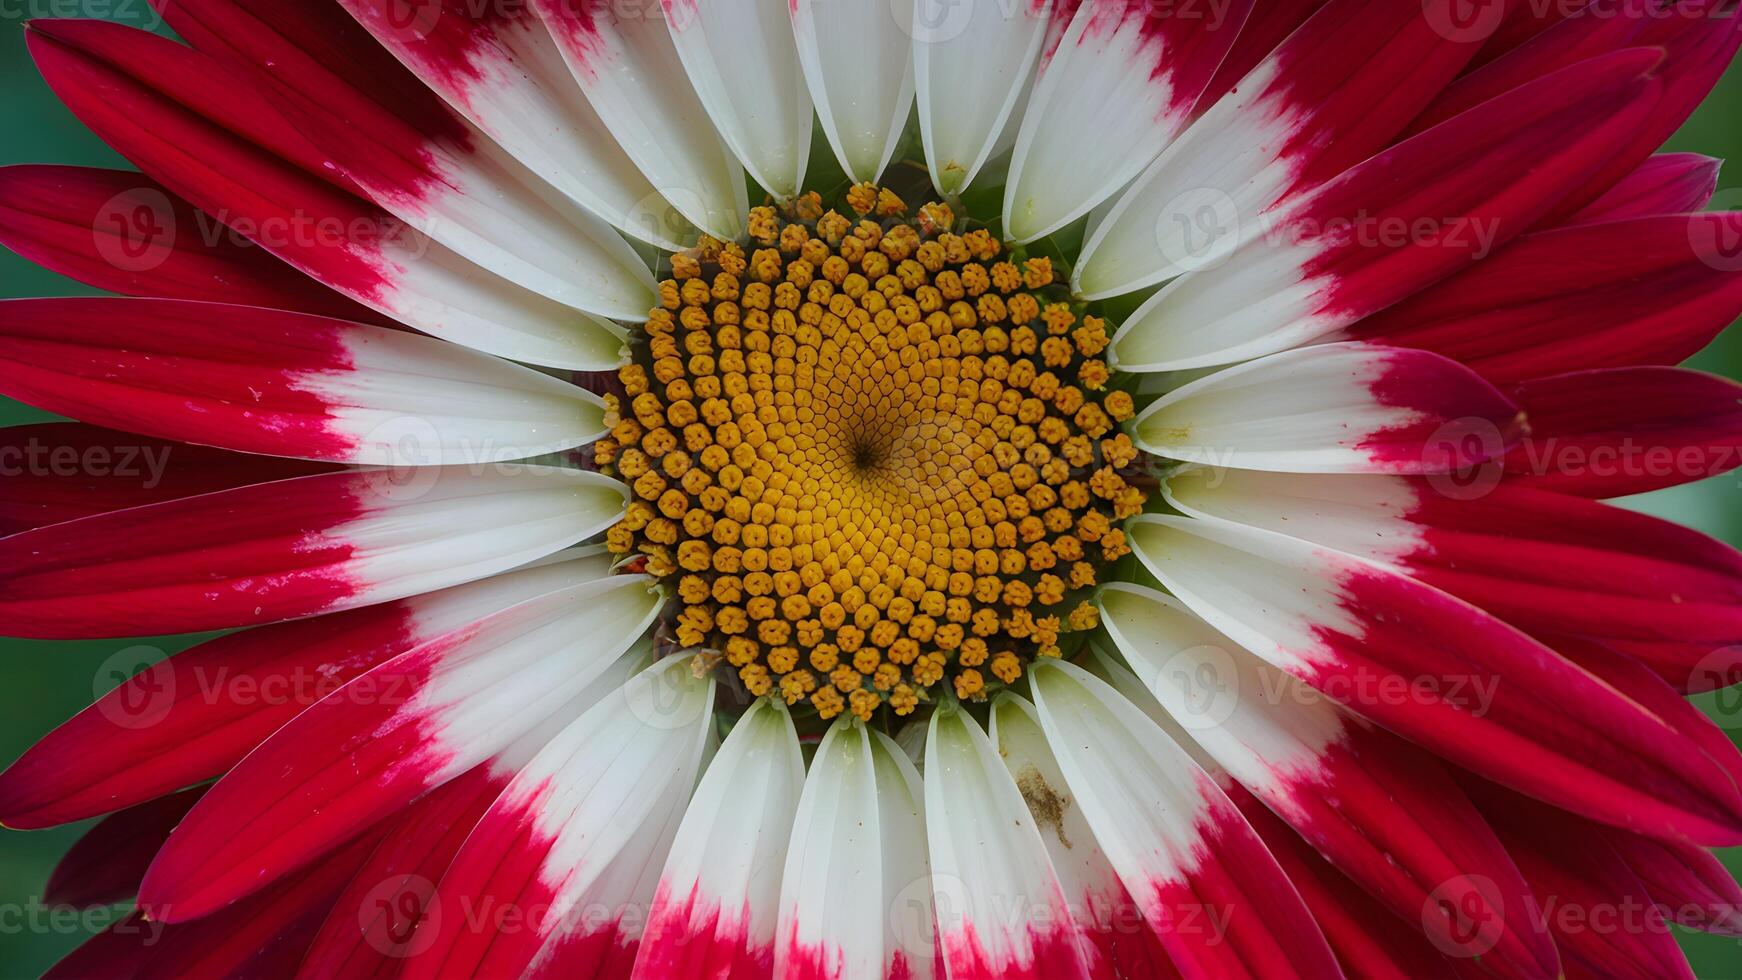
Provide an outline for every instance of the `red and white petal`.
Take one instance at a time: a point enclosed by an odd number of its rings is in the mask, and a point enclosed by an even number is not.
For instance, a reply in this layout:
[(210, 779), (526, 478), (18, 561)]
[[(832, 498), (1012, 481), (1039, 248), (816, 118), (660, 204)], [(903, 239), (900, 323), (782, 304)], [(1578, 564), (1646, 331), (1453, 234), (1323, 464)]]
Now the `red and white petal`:
[(48, 638), (154, 635), (252, 625), (320, 614), (416, 595), (496, 574), (561, 550), (606, 529), (620, 517), (628, 490), (615, 480), (591, 472), (519, 464), (482, 471), (453, 467), (333, 473), (280, 481), (85, 518), (0, 539), (0, 618), (11, 635)]
[(256, 80), (275, 106), (328, 158), (324, 161), (385, 210), (482, 267), (541, 295), (602, 316), (639, 320), (654, 302), (654, 282), (647, 266), (610, 225), (577, 206), (474, 129), (380, 47), (341, 7), (333, 4), (285, 4), (247, 0), (178, 0), (166, 7), (166, 23), (193, 46)]
[(677, 249), (693, 238), (694, 230), (631, 159), (577, 85), (553, 37), (529, 5), (521, 3), (478, 6), (456, 0), (432, 0), (408, 6), (401, 0), (338, 0), (366, 29), (429, 87), (535, 173), (595, 215), (631, 235), (664, 248)]
[(1471, 795), (1531, 881), (1570, 974), (1642, 980), (1693, 980), (1693, 973), (1671, 929), (1642, 882), (1610, 844), (1601, 828), (1573, 815), (1477, 779), (1466, 777)]
[(196, 787), (147, 801), (108, 816), (91, 828), (60, 858), (43, 888), (44, 903), (82, 908), (103, 907), (132, 900), (149, 865), (168, 835), (202, 795), (206, 787)]
[[(485, 270), (307, 169), (318, 157), (248, 81), (201, 54), (146, 32), (98, 21), (34, 21), (27, 39), (40, 70), (68, 107), (102, 139), (164, 185), (292, 265), (356, 301), (425, 332), (512, 359), (578, 370), (607, 370), (622, 361), (623, 329), (530, 291)], [(242, 128), (244, 119), (258, 120), (257, 130)]]
[(1079, 930), (1028, 805), (988, 737), (965, 711), (944, 709), (933, 714), (926, 745), (926, 808), (929, 849), (937, 898), (939, 940), (948, 975), (953, 980), (1066, 980), (1091, 977), (1086, 938)]
[(660, 881), (635, 967), (636, 980), (712, 980), (772, 978), (782, 870), (805, 777), (804, 760), (794, 724), (784, 705), (763, 699), (741, 717), (711, 762), (688, 807)]
[(1433, 0), (1424, 7), (1381, 0), (1338, 0), (1325, 6), (1241, 81), (1234, 94), (1211, 107), (1123, 192), (1087, 240), (1073, 271), (1073, 288), (1089, 299), (1120, 295), (1214, 263), (1262, 228), (1261, 216), (1286, 199), (1306, 193), (1384, 147), (1475, 52), (1475, 44), (1434, 27), (1457, 0)]
[(913, 65), (921, 134), (925, 156), (934, 187), (944, 196), (960, 195), (990, 159), (1035, 66), (1057, 4), (1046, 2), (1023, 3), (1016, 10), (1002, 0), (970, 0), (966, 4), (945, 0), (915, 0), (913, 34)]
[(531, 0), (530, 5), (544, 22), (568, 64), (574, 78), (607, 129), (662, 195), (690, 222), (717, 237), (730, 240), (741, 234), (748, 193), (740, 163), (712, 126), (705, 108), (688, 82), (664, 19), (649, 9), (636, 16), (591, 9), (563, 0)]
[[(1421, 581), (1465, 600), (1571, 654), (1548, 637), (1565, 634), (1641, 644), (1681, 645), (1690, 651), (1678, 674), (1666, 668), (1664, 675), (1685, 686), (1698, 662), (1710, 652), (1742, 643), (1742, 554), (1718, 541), (1666, 521), (1611, 506), (1505, 482), (1492, 487), (1375, 476), (1284, 475), (1195, 469), (1171, 475), (1165, 489), (1171, 503), (1185, 513), (1268, 529), (1393, 566)], [(1653, 658), (1656, 668), (1670, 667), (1662, 658)]]
[(1099, 594), (1104, 626), (1150, 692), (1217, 764), (1311, 843), (1320, 853), (1399, 916), (1417, 920), (1442, 949), (1456, 945), (1473, 923), (1501, 922), (1484, 963), (1521, 976), (1552, 974), (1556, 960), (1552, 940), (1525, 915), (1530, 891), (1506, 852), (1445, 770), (1423, 750), (1354, 718), (1299, 681), (1259, 660), (1168, 596), (1139, 586), (1113, 583)]
[(1004, 695), (993, 703), (989, 735), (1035, 821), (1073, 920), (1090, 946), (1086, 957), (1090, 976), (1102, 980), (1118, 977), (1165, 977), (1177, 974), (1165, 949), (1148, 926), (1123, 883), (1097, 843), (1083, 811), (1069, 793), (1065, 779), (1032, 704), (1016, 695)]
[(233, 303), (372, 322), (392, 322), (329, 289), (237, 235), (151, 179), (136, 172), (65, 166), (19, 165), (0, 169), (0, 243), (35, 264), (100, 289), (121, 294)]
[(1189, 123), (1191, 114), (1254, 6), (1253, 0), (1237, 0), (1208, 9), (1142, 4), (1081, 3), (1037, 80), (1015, 143), (1003, 208), (1004, 234), (1013, 241), (1028, 242), (1052, 233), (1087, 214), (1139, 174)]
[[(1277, 354), (1221, 371), (1171, 391), (1140, 414), (1130, 426), (1134, 441), (1149, 453), (1208, 466), (1293, 472), (1441, 473), (1482, 463), (1514, 442), (1521, 427), (1519, 408), (1491, 385), (1457, 362), (1424, 352), (1359, 344), (1327, 344)], [(1493, 435), (1486, 440), (1463, 438), (1472, 427)]]
[(1568, 219), (1568, 224), (1588, 224), (1659, 215), (1686, 214), (1705, 210), (1715, 194), (1723, 161), (1716, 158), (1690, 153), (1660, 153), (1650, 157), (1600, 198)]
[(790, 0), (791, 22), (803, 71), (827, 140), (850, 179), (859, 182), (878, 180), (889, 164), (912, 109), (914, 94), (913, 14), (916, 0), (893, 0), (871, 3), (839, 3), (828, 0)]
[(1179, 971), (1187, 975), (1340, 976), (1320, 931), (1270, 855), (1213, 780), (1141, 710), (1088, 672), (1062, 661), (1042, 661), (1030, 674), (1040, 721), (1074, 800), (1083, 810), (1099, 844)]
[(1351, 709), (1461, 766), (1601, 821), (1652, 834), (1721, 845), (1742, 839), (1742, 796), (1728, 770), (1701, 754), (1687, 752), (1687, 739), (1663, 720), (1576, 665), (1475, 607), (1386, 567), (1275, 533), (1213, 520), (1154, 515), (1135, 519), (1127, 528), (1132, 546), (1146, 566), (1187, 606), (1237, 643)]
[(783, 876), (773, 975), (788, 980), (930, 980), (946, 975), (934, 933), (932, 882), (927, 856), (923, 790), (916, 770), (894, 741), (846, 717), (832, 725), (816, 752), (799, 803)]
[(1505, 467), (1508, 477), (1537, 488), (1594, 498), (1620, 497), (1683, 484), (1728, 472), (1742, 465), (1742, 385), (1719, 376), (1673, 367), (1648, 366), (1575, 372), (1532, 380), (1515, 386), (1513, 392), (1529, 418), (1529, 433), (1506, 457)]
[(422, 596), (235, 633), (201, 643), (128, 677), (96, 702), (42, 739), (0, 776), (0, 821), (23, 830), (51, 826), (110, 812), (222, 775), (281, 727), (353, 679), (403, 653), (522, 602), (609, 574), (611, 557), (598, 547), (560, 554), (558, 560)]
[(643, 576), (613, 576), (545, 594), (451, 631), (357, 677), (283, 727), (216, 784), (165, 845), (144, 884), (142, 901), (161, 907), (165, 921), (185, 921), (232, 902), (327, 851), (411, 801), (514, 745), (595, 683), (652, 622), (662, 602)]
[[(524, 766), (467, 839), (437, 888), (444, 910), (432, 946), (407, 964), (406, 977), (539, 975), (558, 976), (626, 976), (657, 876), (692, 790), (712, 720), (713, 678), (681, 655), (656, 663), (610, 694), (562, 732)], [(467, 907), (518, 917), (519, 929), (471, 928), (462, 912)], [(622, 974), (604, 966), (618, 960)]]
[(789, 12), (783, 5), (752, 0), (662, 0), (671, 38), (696, 93), (720, 135), (759, 184), (778, 198), (792, 198), (802, 191), (810, 148), (814, 114), (798, 55)]
[(1742, 938), (1742, 888), (1727, 867), (1709, 850), (1684, 843), (1663, 841), (1607, 827), (1601, 829), (1602, 836), (1636, 875), (1666, 918), (1684, 927), (1735, 938)]
[[(1235, 783), (1223, 786), (1301, 896), (1348, 976), (1384, 980), (1449, 980), (1458, 975), (1444, 953), (1460, 960), (1486, 948), (1487, 934), (1476, 929), (1452, 950), (1437, 950), (1418, 929), (1404, 928), (1387, 908), (1325, 860), (1318, 851), (1247, 790)], [(1558, 967), (1542, 975), (1557, 976)]]
[(1651, 364), (1675, 365), (1703, 348), (1742, 313), (1742, 264), (1731, 251), (1742, 238), (1742, 212), (1649, 216), (1559, 228), (1524, 236), (1493, 256), (1383, 312), (1345, 328), (1341, 336), (1378, 343), (1431, 350), (1464, 363), (1498, 385), (1574, 371)]
[[(1113, 342), (1112, 355), (1125, 370), (1148, 372), (1190, 369), (1238, 362), (1309, 342), (1403, 300), (1425, 286), (1480, 260), (1530, 227), (1623, 143), (1655, 104), (1658, 89), (1649, 74), (1661, 56), (1654, 50), (1634, 50), (1588, 61), (1498, 98), (1363, 162), (1269, 216), (1231, 255), (1171, 282), (1128, 318)], [(1518, 180), (1495, 182), (1486, 176), (1498, 172), (1519, 174)]]
[(328, 472), (338, 467), (329, 464), (251, 455), (164, 441), (77, 423), (51, 422), (0, 428), (0, 531), (2, 536), (90, 516), (254, 484)]
[(61, 298), (0, 302), (0, 392), (58, 414), (174, 440), (253, 453), (371, 465), (478, 465), (562, 451), (590, 442), (605, 433), (603, 398), (536, 371), (416, 334), (295, 313), (179, 300), (100, 298)]

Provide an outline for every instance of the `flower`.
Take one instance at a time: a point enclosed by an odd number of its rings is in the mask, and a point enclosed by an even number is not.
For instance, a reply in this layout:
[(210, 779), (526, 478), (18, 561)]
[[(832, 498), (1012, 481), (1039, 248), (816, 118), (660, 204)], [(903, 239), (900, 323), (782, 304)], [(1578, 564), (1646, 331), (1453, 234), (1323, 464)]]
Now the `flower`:
[(1742, 755), (1682, 696), (1742, 681), (1742, 555), (1691, 531), (1599, 502), (1732, 469), (1742, 428), (1737, 385), (1673, 366), (1742, 313), (1742, 215), (1708, 212), (1715, 162), (1653, 152), (1706, 94), (1742, 38), (1723, 2), (1471, 5), (1449, 0), (1006, 3), (666, 0), (662, 6), (502, 0), (172, 0), (165, 16), (187, 45), (97, 21), (36, 21), (30, 48), (65, 104), (144, 173), (17, 167), (0, 176), (0, 241), (47, 267), (131, 298), (17, 300), (0, 305), (0, 392), (84, 422), (9, 429), (0, 620), (11, 635), (71, 639), (231, 630), (136, 672), (0, 775), (0, 818), (24, 829), (110, 814), (66, 860), (50, 893), (138, 909), (60, 964), (58, 973), (878, 978), (1440, 975), (1470, 964), (1503, 976), (1688, 972), (1666, 922), (1737, 934), (1742, 893), (1705, 848), (1742, 843)]

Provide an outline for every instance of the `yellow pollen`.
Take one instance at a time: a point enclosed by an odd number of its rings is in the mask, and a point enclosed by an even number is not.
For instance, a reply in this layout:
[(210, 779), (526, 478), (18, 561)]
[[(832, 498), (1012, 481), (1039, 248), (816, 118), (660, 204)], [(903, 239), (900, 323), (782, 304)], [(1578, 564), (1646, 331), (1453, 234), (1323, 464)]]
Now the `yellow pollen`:
[(649, 573), (670, 577), (679, 604), (670, 625), (676, 640), (730, 666), (749, 693), (808, 704), (825, 721), (847, 712), (867, 721), (885, 706), (903, 716), (943, 694), (976, 701), (1020, 680), (1028, 662), (1060, 654), (1064, 633), (1097, 626), (1090, 596), (1105, 565), (1130, 551), (1117, 523), (1142, 509), (1146, 493), (1131, 481), (1140, 453), (1116, 425), (1132, 417), (1134, 404), (1103, 361), (1108, 325), (1071, 302), (1047, 257), (1014, 255), (984, 229), (960, 232), (950, 207), (928, 203), (908, 222), (904, 203), (888, 190), (862, 184), (846, 193), (849, 218), (807, 194), (783, 210), (753, 209), (747, 244), (709, 242), (677, 256), (609, 410), (610, 435), (597, 446), (596, 460), (632, 487), (633, 501), (606, 539), (613, 553), (645, 556)]

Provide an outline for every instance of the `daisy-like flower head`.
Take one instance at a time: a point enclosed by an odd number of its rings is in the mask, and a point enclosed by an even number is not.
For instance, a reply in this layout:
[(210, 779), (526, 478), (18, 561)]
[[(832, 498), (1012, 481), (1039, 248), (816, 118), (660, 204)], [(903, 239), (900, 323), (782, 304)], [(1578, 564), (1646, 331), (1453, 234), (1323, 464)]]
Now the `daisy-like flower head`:
[(95, 638), (238, 629), (145, 667), (0, 774), (0, 819), (24, 829), (107, 815), (56, 871), (51, 899), (137, 908), (55, 968), (56, 975), (1142, 980), (1159, 976), (1687, 975), (1668, 923), (1742, 934), (1742, 893), (1706, 848), (1742, 843), (1742, 754), (1682, 696), (1742, 681), (1742, 555), (1694, 532), (1600, 502), (1732, 469), (1742, 432), (1737, 385), (1675, 367), (1742, 312), (1742, 215), (1709, 211), (1716, 161), (1654, 151), (1704, 97), (1742, 41), (1732, 4), (1715, 0), (1470, 5), (1459, 1), (667, 0), (661, 5), (440, 0), (165, 0), (178, 42), (96, 21), (36, 21), (30, 48), (60, 98), (144, 174), (51, 167), (0, 170), (0, 241), (38, 263), (124, 297), (0, 303), (0, 392), (79, 421), (8, 429), (1, 450), (23, 464), (0, 497), (0, 626), (19, 637)]

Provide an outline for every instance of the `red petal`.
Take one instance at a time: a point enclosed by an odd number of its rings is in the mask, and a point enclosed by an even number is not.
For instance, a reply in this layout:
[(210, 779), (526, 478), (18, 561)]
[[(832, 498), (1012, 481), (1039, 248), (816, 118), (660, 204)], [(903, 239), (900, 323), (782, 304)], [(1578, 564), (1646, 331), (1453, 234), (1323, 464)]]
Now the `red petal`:
[(430, 793), (389, 823), (383, 842), (364, 860), (332, 908), (301, 965), (301, 975), (328, 978), (394, 977), (405, 960), (420, 955), (437, 923), (431, 923), (435, 883), (442, 878), (459, 848), (508, 781), (482, 766)]
[(1663, 145), (1701, 105), (1732, 62), (1742, 42), (1742, 21), (1730, 0), (1683, 0), (1670, 12), (1663, 12), (1648, 21), (1634, 42), (1659, 48), (1667, 53), (1656, 74), (1662, 80), (1662, 97), (1644, 123), (1633, 131), (1633, 138), (1542, 220), (1544, 225), (1559, 224), (1608, 192)]
[(1380, 980), (1414, 980), (1418, 978), (1449, 978), (1455, 975), (1449, 963), (1417, 929), (1411, 929), (1330, 864), (1313, 847), (1239, 784), (1228, 784), (1225, 789), (1301, 895), (1349, 976)]
[(1464, 599), (1534, 635), (1573, 634), (1604, 640), (1675, 643), (1710, 651), (1742, 643), (1742, 554), (1712, 539), (1666, 521), (1577, 498), (1508, 485), (1474, 501), (1448, 500), (1422, 486), (1421, 505), (1409, 518), (1425, 528), (1419, 548), (1401, 560), (1415, 578)]
[(1505, 458), (1507, 475), (1529, 486), (1586, 497), (1605, 498), (1635, 494), (1691, 482), (1724, 473), (1742, 465), (1742, 385), (1724, 378), (1685, 369), (1650, 366), (1576, 372), (1528, 381), (1514, 387), (1513, 395), (1525, 410), (1529, 433)]
[[(1200, 114), (1238, 85), (1257, 64), (1272, 53), (1301, 25), (1331, 0), (1268, 0), (1263, 3), (1256, 4), (1230, 50), (1202, 95), (1196, 110)], [(1055, 22), (1064, 6), (1063, 0), (1055, 0)]]
[(4, 820), (8, 826), (27, 829), (57, 825), (133, 805), (174, 789), (214, 778), (226, 772), (278, 728), (352, 678), (420, 642), (410, 600), (235, 633), (195, 646), (139, 673), (45, 737), (0, 776), (0, 799), (5, 799)]
[[(1609, 5), (1603, 16), (1577, 16), (1549, 26), (1500, 57), (1490, 61), (1490, 47), (1477, 57), (1478, 66), (1439, 93), (1409, 128), (1410, 133), (1420, 132), (1498, 96), (1577, 63), (1642, 43), (1635, 40), (1651, 17), (1657, 16), (1653, 0), (1624, 0)], [(1478, 18), (1492, 15), (1494, 4), (1483, 10), (1466, 5)], [(1526, 0), (1519, 6), (1565, 6)]]
[(1611, 828), (1602, 828), (1603, 836), (1639, 878), (1666, 918), (1686, 927), (1725, 936), (1742, 938), (1742, 887), (1728, 869), (1711, 851), (1686, 844), (1658, 840)]
[(132, 900), (149, 864), (171, 831), (204, 792), (204, 787), (198, 787), (136, 805), (107, 817), (81, 837), (58, 863), (44, 888), (43, 900), (51, 904), (84, 907), (106, 906)]
[(166, 926), (152, 909), (134, 913), (57, 963), (44, 977), (59, 980), (96, 980), (102, 978), (137, 980), (234, 980), (241, 977), (289, 977), (295, 975), (307, 946), (346, 880), (375, 845), (375, 838), (362, 838), (321, 863), (270, 888), (248, 902), (196, 922)]
[(276, 258), (142, 174), (117, 170), (22, 164), (0, 169), (0, 243), (40, 266), (110, 292), (286, 309), (364, 322), (391, 323), (368, 308), (344, 298)]
[[(1412, 235), (1405, 247), (1385, 247), (1350, 229), (1345, 243), (1325, 250), (1308, 267), (1308, 274), (1328, 276), (1325, 306), (1362, 316), (1395, 303), (1424, 286), (1477, 261), (1528, 228), (1615, 152), (1617, 144), (1635, 132), (1658, 98), (1656, 87), (1642, 76), (1661, 60), (1659, 52), (1634, 50), (1583, 62), (1484, 104), (1383, 153), (1330, 184), (1305, 207), (1287, 216), (1290, 222), (1332, 240), (1341, 220), (1381, 228), (1393, 223), (1405, 227), (1427, 215), (1444, 224), (1428, 239)], [(1488, 176), (1497, 171), (1516, 174), (1518, 179), (1497, 184)], [(1452, 225), (1467, 216), (1470, 226)]]
[[(180, 300), (125, 298), (59, 298), (0, 301), (0, 392), (48, 411), (131, 431), (244, 452), (369, 465), (483, 464), (570, 450), (603, 433), (604, 404), (584, 391), (529, 369), (413, 333), (298, 313)], [(432, 388), (447, 396), (432, 403)]]
[(1594, 976), (1656, 980), (1673, 977), (1693, 980), (1694, 975), (1672, 932), (1641, 881), (1608, 842), (1604, 830), (1573, 815), (1471, 777), (1466, 784), (1470, 794), (1510, 850), (1536, 891), (1549, 928), (1555, 936), (1569, 971), (1580, 970)]
[(1430, 350), (1462, 362), (1497, 384), (1587, 369), (1678, 363), (1707, 345), (1742, 312), (1742, 259), (1725, 257), (1742, 238), (1742, 212), (1638, 218), (1556, 229), (1525, 236), (1486, 260), (1347, 330), (1350, 337)]
[(1660, 153), (1653, 155), (1596, 201), (1570, 218), (1569, 224), (1587, 224), (1659, 215), (1686, 214), (1705, 210), (1716, 192), (1722, 160), (1693, 153)]
[(329, 464), (234, 453), (206, 447), (179, 444), (82, 424), (57, 422), (0, 428), (0, 531), (1, 536), (118, 510), (334, 470)]

